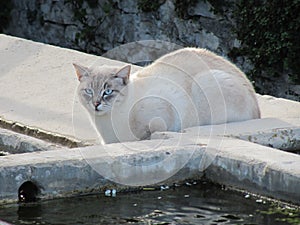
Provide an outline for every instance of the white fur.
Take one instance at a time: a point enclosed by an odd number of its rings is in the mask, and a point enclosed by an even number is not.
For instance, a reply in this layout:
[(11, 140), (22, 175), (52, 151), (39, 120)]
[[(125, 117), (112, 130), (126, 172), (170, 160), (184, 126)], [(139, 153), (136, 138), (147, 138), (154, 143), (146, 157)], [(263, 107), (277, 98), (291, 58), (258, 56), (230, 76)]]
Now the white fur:
[(260, 114), (254, 90), (251, 84), (243, 73), (230, 62), (206, 50), (193, 48), (186, 48), (166, 55), (159, 59), (151, 65), (142, 69), (136, 73), (130, 76), (128, 84), (125, 86), (124, 93), (118, 96), (115, 101), (110, 112), (103, 115), (95, 116), (95, 124), (105, 143), (139, 140), (149, 137), (153, 132), (166, 130), (171, 131), (179, 131), (184, 128), (201, 125), (216, 124), (260, 118)]

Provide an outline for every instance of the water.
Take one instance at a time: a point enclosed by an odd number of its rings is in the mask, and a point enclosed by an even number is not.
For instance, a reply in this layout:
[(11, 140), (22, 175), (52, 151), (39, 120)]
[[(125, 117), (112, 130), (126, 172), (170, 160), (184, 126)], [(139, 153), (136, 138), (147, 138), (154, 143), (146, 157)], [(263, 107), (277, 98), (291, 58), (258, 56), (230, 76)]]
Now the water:
[(202, 182), (198, 184), (189, 184), (174, 188), (162, 191), (143, 191), (135, 193), (117, 193), (116, 197), (106, 197), (104, 194), (46, 201), (24, 205), (8, 205), (0, 207), (0, 218), (5, 221), (15, 224), (43, 224), (54, 225), (63, 224), (67, 225), (82, 224), (170, 224), (192, 224), (217, 225), (215, 224), (273, 225), (300, 224), (300, 213), (299, 209), (293, 208), (280, 204), (261, 199), (248, 194), (231, 190), (226, 190), (220, 186), (206, 182)]

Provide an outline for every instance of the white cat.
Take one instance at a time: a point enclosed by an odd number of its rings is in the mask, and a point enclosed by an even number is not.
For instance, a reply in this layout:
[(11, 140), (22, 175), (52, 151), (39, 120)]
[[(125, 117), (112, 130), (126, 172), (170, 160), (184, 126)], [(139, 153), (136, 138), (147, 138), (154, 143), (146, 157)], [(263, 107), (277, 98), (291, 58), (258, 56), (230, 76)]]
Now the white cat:
[(94, 121), (97, 129), (106, 143), (140, 140), (149, 138), (154, 131), (179, 131), (187, 127), (247, 120), (260, 118), (260, 112), (254, 90), (248, 79), (238, 68), (228, 61), (207, 50), (194, 48), (185, 48), (163, 56), (150, 65), (130, 75), (131, 66), (127, 65), (121, 68), (105, 66), (94, 68), (89, 68), (74, 64), (79, 81), (78, 94), (81, 102), (87, 110)]

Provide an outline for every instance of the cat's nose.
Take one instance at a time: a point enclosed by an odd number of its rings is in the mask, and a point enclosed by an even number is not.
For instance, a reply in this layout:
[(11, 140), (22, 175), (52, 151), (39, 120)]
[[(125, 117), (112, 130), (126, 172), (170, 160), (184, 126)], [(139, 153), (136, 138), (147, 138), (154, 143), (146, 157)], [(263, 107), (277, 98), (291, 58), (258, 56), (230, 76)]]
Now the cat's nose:
[(98, 101), (97, 100), (94, 104), (96, 112), (97, 111), (99, 111), (99, 108), (98, 107), (101, 103)]

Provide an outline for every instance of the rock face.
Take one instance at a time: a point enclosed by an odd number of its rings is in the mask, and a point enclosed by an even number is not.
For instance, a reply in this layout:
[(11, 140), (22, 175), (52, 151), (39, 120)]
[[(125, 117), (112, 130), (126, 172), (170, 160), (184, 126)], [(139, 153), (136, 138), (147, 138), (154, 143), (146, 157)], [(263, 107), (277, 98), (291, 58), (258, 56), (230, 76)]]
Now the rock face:
[[(212, 5), (205, 1), (200, 1), (193, 7), (187, 7), (183, 9), (176, 8), (174, 0), (166, 0), (155, 10), (148, 12), (143, 11), (139, 3), (144, 1), (134, 0), (79, 1), (61, 0), (63, 1), (47, 0), (40, 1), (28, 0), (13, 0), (14, 4), (14, 8), (11, 13), (12, 19), (5, 33), (13, 34), (20, 37), (29, 38), (33, 40), (76, 49), (92, 53), (101, 54), (117, 46), (134, 41), (147, 40), (158, 40), (167, 41), (178, 45), (204, 47), (221, 54), (226, 55), (233, 46), (236, 41), (232, 29), (232, 22), (223, 16), (214, 14)], [(185, 18), (181, 18), (177, 12), (184, 9), (186, 14)], [(149, 4), (154, 4), (149, 1)]]
[[(240, 42), (236, 37), (234, 30), (235, 22), (232, 16), (235, 5), (232, 0), (221, 1), (217, 1), (191, 0), (182, 1), (176, 0), (157, 0), (153, 1), (147, 0), (66, 0), (12, 0), (14, 6), (11, 12), (11, 21), (4, 33), (46, 43), (79, 50), (97, 55), (101, 55), (119, 46), (137, 41), (154, 40), (171, 43), (174, 49), (167, 47), (168, 51), (174, 50), (179, 46), (202, 47), (213, 51), (220, 55), (227, 57), (231, 49), (240, 47)], [(299, 100), (300, 92), (300, 86), (295, 85), (290, 88), (288, 81), (265, 83), (257, 81), (255, 85), (261, 90), (267, 90), (262, 93)], [(110, 54), (106, 54), (106, 57), (133, 63), (132, 58), (137, 58), (132, 56), (126, 57), (126, 52), (117, 53), (119, 49)], [(246, 58), (237, 58), (234, 62), (245, 72), (252, 68), (251, 64)], [(144, 61), (152, 60), (161, 53), (148, 56), (152, 53), (139, 48), (139, 63), (144, 56)], [(298, 97), (291, 96), (290, 93), (298, 93)]]

